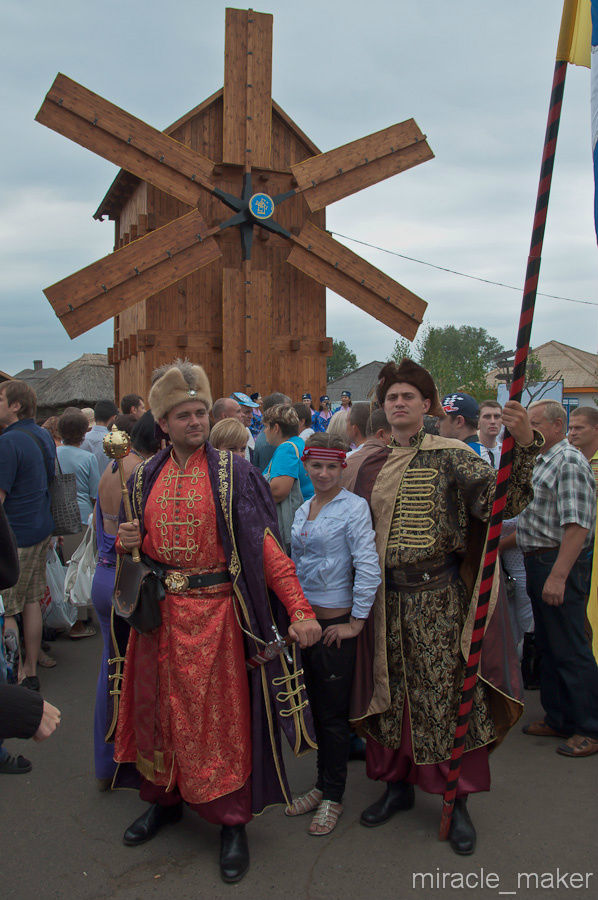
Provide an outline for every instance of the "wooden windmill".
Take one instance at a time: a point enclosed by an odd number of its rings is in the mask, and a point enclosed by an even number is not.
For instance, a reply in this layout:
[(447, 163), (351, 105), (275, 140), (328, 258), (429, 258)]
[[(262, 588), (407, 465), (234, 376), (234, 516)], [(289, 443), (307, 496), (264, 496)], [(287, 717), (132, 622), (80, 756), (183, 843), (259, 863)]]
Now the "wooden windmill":
[(117, 398), (133, 390), (147, 393), (152, 369), (181, 355), (204, 364), (216, 397), (239, 389), (246, 392), (280, 390), (295, 398), (308, 388), (315, 396), (326, 384), (326, 360), (333, 346), (325, 331), (325, 290), (326, 286), (411, 340), (425, 312), (425, 302), (332, 238), (325, 230), (325, 206), (434, 156), (413, 119), (322, 154), (271, 98), (272, 16), (245, 10), (226, 9), (224, 88), (162, 133), (59, 73), (35, 119), (123, 168), (96, 213), (96, 219), (107, 215), (116, 222), (115, 252), (43, 291), (71, 338), (114, 316), (115, 336), (108, 358), (115, 364)]

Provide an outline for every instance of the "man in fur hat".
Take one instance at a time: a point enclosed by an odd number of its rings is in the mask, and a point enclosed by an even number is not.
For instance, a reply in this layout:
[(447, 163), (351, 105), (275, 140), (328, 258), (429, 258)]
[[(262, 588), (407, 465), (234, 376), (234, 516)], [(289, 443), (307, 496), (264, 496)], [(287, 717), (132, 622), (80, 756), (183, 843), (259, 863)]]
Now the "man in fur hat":
[(297, 582), (293, 565), (279, 546), (276, 511), (267, 485), (255, 467), (226, 451), (217, 451), (207, 442), (211, 401), (209, 383), (202, 367), (178, 361), (155, 372), (149, 400), (152, 413), (172, 444), (139, 466), (128, 483), (135, 522), (120, 524), (117, 542), (119, 554), (139, 547), (144, 557), (155, 564), (165, 589), (159, 629), (142, 635), (132, 632), (127, 649), (115, 744), (115, 761), (135, 764), (142, 777), (141, 796), (151, 807), (124, 832), (124, 843), (137, 846), (153, 837), (162, 825), (180, 819), (184, 801), (208, 821), (221, 825), (221, 877), (228, 882), (240, 881), (250, 865), (245, 823), (271, 803), (290, 801), (280, 746), (280, 725), (297, 753), (312, 745), (306, 699), (294, 669), (280, 655), (247, 673), (246, 661), (274, 639), (274, 626), (305, 648), (318, 640), (321, 630)]
[[(460, 700), (486, 529), (495, 491), (496, 472), (462, 441), (426, 433), (423, 426), (424, 415), (445, 416), (430, 372), (405, 358), (399, 366), (390, 362), (381, 371), (376, 394), (392, 429), (391, 445), (370, 456), (360, 468), (354, 490), (371, 501), (383, 580), (371, 615), (359, 641), (356, 669), (363, 676), (355, 679), (353, 715), (367, 735), (367, 776), (388, 783), (383, 797), (361, 813), (361, 824), (371, 827), (385, 823), (394, 813), (414, 806), (414, 784), (429, 793), (443, 794)], [(465, 804), (468, 793), (490, 789), (488, 752), (517, 720), (522, 712), (520, 675), (506, 616), (494, 600), (483, 654), (449, 838), (455, 853), (473, 853), (476, 834)], [(504, 422), (517, 442), (506, 514), (512, 516), (529, 502), (532, 466), (542, 438), (534, 433), (521, 404), (510, 402), (505, 405)], [(502, 655), (511, 643), (508, 666)]]

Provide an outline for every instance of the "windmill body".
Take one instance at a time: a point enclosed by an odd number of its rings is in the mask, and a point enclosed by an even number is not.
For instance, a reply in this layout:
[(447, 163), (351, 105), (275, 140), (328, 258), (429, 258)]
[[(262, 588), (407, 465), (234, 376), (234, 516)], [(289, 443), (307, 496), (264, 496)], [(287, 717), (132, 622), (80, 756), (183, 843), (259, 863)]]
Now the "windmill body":
[(405, 336), (414, 337), (427, 304), (325, 233), (325, 206), (433, 156), (413, 119), (323, 154), (271, 98), (272, 16), (232, 8), (226, 11), (225, 80), (221, 90), (161, 133), (62, 75), (57, 76), (36, 119), (123, 167), (94, 215), (115, 220), (115, 252), (45, 290), (46, 295), (72, 338), (113, 316), (115, 340), (108, 357), (115, 365), (117, 398), (131, 391), (148, 392), (152, 369), (181, 355), (204, 364), (216, 397), (237, 390), (266, 393), (277, 389), (297, 398), (307, 389), (317, 396), (326, 383), (326, 359), (332, 351), (332, 340), (326, 337), (325, 292), (327, 286)]

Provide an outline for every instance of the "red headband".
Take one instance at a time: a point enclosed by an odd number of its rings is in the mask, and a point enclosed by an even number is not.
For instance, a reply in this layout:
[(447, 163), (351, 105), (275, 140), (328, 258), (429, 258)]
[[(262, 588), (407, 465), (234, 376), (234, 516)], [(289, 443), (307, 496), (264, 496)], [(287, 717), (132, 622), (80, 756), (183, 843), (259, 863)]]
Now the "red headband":
[(309, 459), (319, 459), (331, 461), (331, 460), (340, 461), (342, 469), (347, 466), (346, 459), (346, 451), (331, 448), (317, 447), (309, 447), (305, 449), (301, 458), (303, 462)]

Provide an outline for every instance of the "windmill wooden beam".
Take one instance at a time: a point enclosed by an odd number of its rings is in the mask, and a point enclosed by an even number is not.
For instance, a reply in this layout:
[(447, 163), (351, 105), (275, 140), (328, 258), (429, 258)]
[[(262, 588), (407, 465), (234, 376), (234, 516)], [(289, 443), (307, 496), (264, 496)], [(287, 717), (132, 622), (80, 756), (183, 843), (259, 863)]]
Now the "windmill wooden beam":
[(163, 133), (59, 73), (38, 114), (37, 120), (135, 175), (115, 186), (109, 208), (117, 223), (116, 251), (44, 291), (68, 333), (74, 337), (115, 316), (115, 339), (111, 354), (118, 366), (117, 392), (148, 389), (151, 368), (185, 351), (206, 364), (216, 394), (239, 390), (283, 390), (296, 397), (308, 388), (317, 394), (325, 389), (325, 365), (331, 342), (325, 336), (325, 290), (326, 286), (406, 337), (413, 339), (427, 306), (423, 300), (336, 241), (325, 230), (324, 207), (433, 157), (425, 137), (412, 118), (322, 154), (271, 99), (273, 16), (246, 10), (226, 9), (224, 89)]
[(272, 114), (271, 91), (273, 15), (228, 8), (225, 15), (225, 60), (224, 83), (223, 146), (223, 162), (234, 165), (269, 168), (271, 161), (271, 120)]
[(343, 297), (411, 340), (415, 337), (427, 304), (414, 294), (335, 240), (329, 235), (308, 222), (294, 240), (295, 245), (287, 261)]
[(315, 211), (420, 163), (433, 158), (433, 154), (415, 121), (411, 119), (345, 145), (337, 149), (303, 161), (291, 167), (299, 187), (311, 210)]

